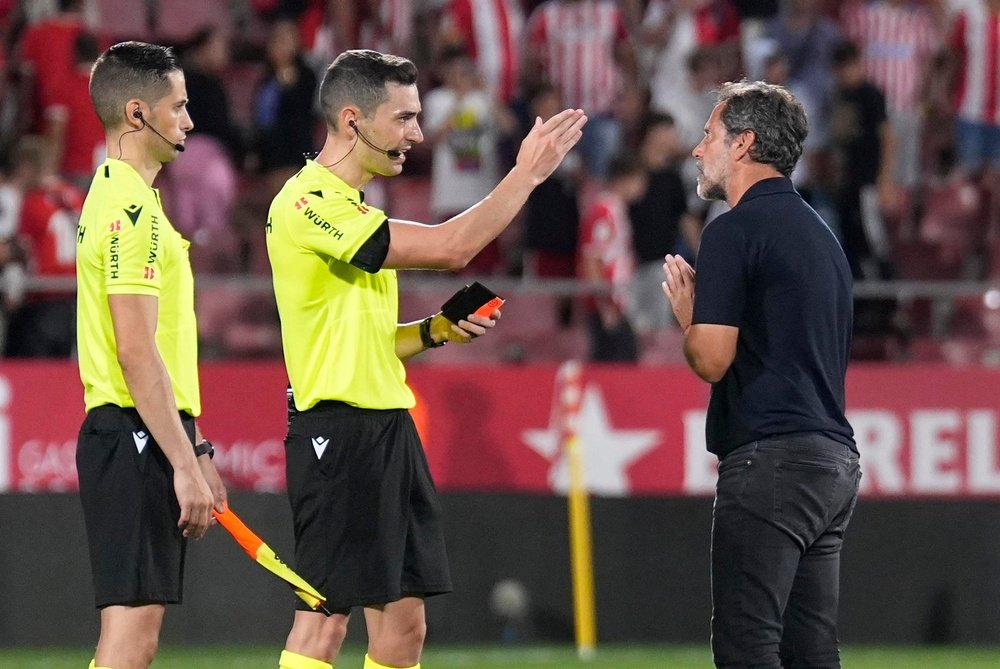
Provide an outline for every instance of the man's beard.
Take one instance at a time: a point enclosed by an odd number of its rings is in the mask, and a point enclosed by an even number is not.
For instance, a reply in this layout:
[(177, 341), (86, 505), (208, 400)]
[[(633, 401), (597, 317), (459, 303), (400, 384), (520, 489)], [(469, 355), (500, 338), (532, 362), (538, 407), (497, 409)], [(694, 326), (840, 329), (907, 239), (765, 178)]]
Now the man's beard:
[(725, 201), (728, 199), (724, 186), (718, 182), (708, 184), (704, 184), (698, 187), (698, 194), (703, 200), (710, 201), (716, 200)]

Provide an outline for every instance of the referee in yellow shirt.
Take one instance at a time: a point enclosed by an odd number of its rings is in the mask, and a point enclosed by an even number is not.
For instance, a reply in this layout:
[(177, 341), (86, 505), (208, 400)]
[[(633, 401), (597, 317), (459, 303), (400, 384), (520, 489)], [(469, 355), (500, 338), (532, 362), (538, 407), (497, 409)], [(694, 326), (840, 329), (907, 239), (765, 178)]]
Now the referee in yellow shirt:
[(420, 441), (408, 411), (414, 404), (401, 361), (447, 342), (465, 343), (494, 326), (499, 311), (488, 318), (471, 315), (454, 326), (438, 314), (413, 323), (398, 324), (397, 268), (460, 269), (509, 224), (533, 189), (548, 177), (579, 139), (587, 117), (579, 110), (566, 110), (544, 122), (539, 118), (521, 146), (515, 166), (485, 200), (441, 225), (429, 226), (392, 219), (364, 201), (363, 188), (376, 175), (389, 177), (401, 174), (408, 150), (423, 139), (417, 117), (421, 110), (415, 66), (405, 58), (361, 50), (344, 52), (329, 66), (320, 88), (320, 103), (328, 129), (323, 150), (286, 183), (270, 206), (266, 237), (282, 331), (284, 354), (294, 400), (286, 443), (288, 491), (294, 518), (297, 570), (329, 598), (330, 617), (300, 607), (280, 659), (282, 669), (329, 669), (341, 647), (352, 607), (363, 606), (369, 639), (366, 669), (418, 667), (425, 633), (424, 597), (451, 591), (438, 500)]
[(180, 603), (186, 538), (200, 538), (209, 526), (213, 504), (222, 510), (227, 494), (211, 461), (212, 446), (201, 438), (195, 420), (200, 410), (192, 271), (188, 256), (188, 244), (166, 219), (153, 181), (163, 164), (175, 159), (193, 125), (186, 109), (187, 97), (183, 74), (171, 49), (133, 41), (114, 45), (95, 62), (89, 90), (95, 109), (105, 129), (108, 159), (97, 170), (83, 208), (77, 236), (78, 330), (79, 363), (87, 413), (78, 438), (77, 465), (101, 631), (91, 668), (140, 669), (149, 666), (155, 654), (166, 603)]

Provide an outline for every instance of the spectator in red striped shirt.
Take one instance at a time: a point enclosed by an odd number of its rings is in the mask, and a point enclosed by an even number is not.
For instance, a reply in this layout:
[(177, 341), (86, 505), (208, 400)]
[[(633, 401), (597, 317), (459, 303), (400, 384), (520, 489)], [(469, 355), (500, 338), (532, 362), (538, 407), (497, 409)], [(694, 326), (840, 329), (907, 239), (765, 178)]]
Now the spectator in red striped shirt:
[(546, 0), (533, 11), (528, 20), (526, 52), (524, 62), (525, 83), (529, 89), (538, 84), (538, 78), (547, 79), (559, 89), (564, 105), (585, 110), (589, 120), (578, 148), (591, 175), (603, 178), (610, 157), (618, 150), (621, 140), (621, 124), (616, 115), (616, 102), (622, 90), (636, 85), (637, 69), (635, 54), (623, 11), (614, 0)]
[(768, 22), (763, 39), (772, 40), (777, 49), (786, 55), (790, 66), (789, 83), (815, 101), (815, 114), (809, 118), (809, 133), (818, 146), (825, 146), (828, 140), (830, 108), (834, 86), (834, 78), (832, 66), (832, 52), (843, 41), (838, 25), (821, 13), (820, 0), (788, 0), (783, 4), (781, 13)]
[[(651, 104), (655, 111), (669, 113), (677, 98), (689, 95), (688, 86), (684, 76), (689, 58), (698, 50), (712, 49), (716, 51), (721, 69), (720, 82), (739, 77), (740, 17), (732, 0), (650, 0), (644, 17), (641, 33), (645, 48), (650, 51), (645, 57), (649, 59)], [(696, 123), (698, 127), (697, 136), (690, 148), (700, 141), (705, 115), (699, 112)]]
[(1000, 0), (968, 0), (954, 14), (949, 44), (951, 53), (956, 62), (954, 88), (955, 92), (954, 105), (955, 114), (954, 131), (956, 152), (959, 165), (966, 174), (980, 178), (980, 182), (989, 197), (988, 216), (992, 236), (1000, 233), (1000, 121), (1000, 82), (997, 75), (1000, 70)]
[(97, 38), (89, 32), (82, 32), (76, 38), (74, 47), (76, 66), (56, 86), (50, 87), (43, 103), (45, 122), (45, 136), (51, 145), (52, 157), (60, 174), (81, 188), (87, 188), (97, 167), (104, 159), (106, 154), (105, 133), (90, 101), (89, 86), (91, 69), (100, 52)]
[(648, 178), (643, 164), (634, 153), (616, 155), (610, 162), (606, 181), (602, 189), (587, 208), (581, 222), (578, 258), (578, 276), (583, 280), (603, 285), (607, 291), (585, 298), (590, 336), (590, 360), (598, 362), (636, 362), (639, 356), (638, 343), (630, 318), (631, 306), (630, 292), (635, 270), (635, 261), (628, 207), (644, 195), (648, 185)]
[(51, 98), (54, 87), (74, 70), (74, 44), (78, 35), (86, 29), (84, 21), (82, 0), (59, 0), (57, 13), (28, 26), (22, 35), (17, 53), (24, 73), (32, 81), (34, 128), (42, 128), (41, 110), (42, 101)]
[[(357, 48), (360, 43), (360, 33), (359, 0), (304, 0), (305, 8), (298, 16), (297, 22), (307, 60), (320, 77), (329, 63), (342, 51), (353, 48)], [(283, 18), (288, 10), (276, 6), (265, 13), (273, 19)]]
[[(26, 255), (28, 273), (37, 277), (73, 277), (75, 273), (77, 225), (84, 198), (83, 192), (51, 172), (52, 162), (46, 141), (36, 136), (27, 136), (21, 140), (16, 151), (15, 166), (16, 177), (24, 187), (16, 236)], [(69, 357), (75, 348), (75, 290), (61, 291), (46, 290), (27, 293), (24, 302), (12, 313), (5, 354), (10, 357)]]
[(860, 46), (866, 77), (884, 93), (897, 144), (894, 170), (897, 183), (910, 188), (918, 182), (924, 161), (921, 154), (922, 138), (921, 98), (926, 86), (930, 64), (941, 45), (941, 32), (932, 14), (923, 4), (909, 0), (855, 0), (844, 7), (842, 23), (846, 36)]
[(357, 3), (357, 11), (360, 22), (360, 46), (386, 53), (410, 53), (413, 49), (412, 41), (414, 30), (414, 12), (412, 0), (367, 0)]
[(954, 15), (949, 45), (957, 63), (954, 105), (956, 116), (956, 146), (960, 163), (970, 171), (981, 169), (989, 165), (1000, 166), (1000, 88), (997, 78), (1000, 58), (1000, 0), (973, 0), (960, 8)]
[(440, 48), (456, 45), (462, 46), (473, 60), (486, 89), (494, 99), (510, 105), (518, 91), (518, 82), (520, 74), (520, 42), (523, 30), (523, 15), (517, 0), (447, 0), (443, 9), (438, 34)]

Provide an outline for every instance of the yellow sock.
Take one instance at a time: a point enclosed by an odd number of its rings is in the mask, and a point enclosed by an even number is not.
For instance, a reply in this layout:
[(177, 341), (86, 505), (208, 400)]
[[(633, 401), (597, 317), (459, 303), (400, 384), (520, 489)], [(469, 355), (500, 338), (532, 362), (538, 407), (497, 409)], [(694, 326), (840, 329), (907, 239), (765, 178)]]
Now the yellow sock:
[(89, 669), (109, 669), (111, 668), (103, 667), (97, 667), (95, 663), (95, 660), (92, 659), (89, 665)]
[[(368, 655), (366, 653), (365, 660), (364, 669), (395, 669), (381, 664), (374, 660)], [(420, 665), (419, 663), (411, 667), (399, 668), (394, 668), (397, 669), (420, 669)]]
[(309, 657), (286, 650), (283, 650), (280, 656), (279, 663), (279, 669), (333, 669), (333, 665), (324, 661)]

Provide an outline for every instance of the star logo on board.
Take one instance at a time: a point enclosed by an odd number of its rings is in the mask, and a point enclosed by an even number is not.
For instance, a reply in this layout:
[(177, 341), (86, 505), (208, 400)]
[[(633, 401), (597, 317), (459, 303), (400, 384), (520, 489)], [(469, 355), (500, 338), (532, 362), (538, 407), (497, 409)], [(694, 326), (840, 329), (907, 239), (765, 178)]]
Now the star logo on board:
[(142, 211), (142, 206), (136, 204), (132, 204), (127, 208), (123, 210), (130, 220), (135, 227)]
[[(594, 385), (588, 385), (584, 391), (578, 419), (578, 431), (584, 464), (584, 477), (588, 490), (595, 494), (607, 496), (626, 496), (630, 491), (627, 469), (630, 465), (655, 447), (660, 442), (660, 431), (653, 429), (615, 429), (611, 424), (607, 408), (600, 389)], [(522, 439), (530, 447), (550, 462), (548, 478), (554, 492), (566, 494), (569, 488), (569, 462), (559, 442), (560, 432), (557, 418), (553, 416), (547, 429), (527, 429), (522, 434)]]
[(148, 442), (149, 435), (143, 431), (132, 432), (133, 439), (138, 452), (141, 454), (145, 448)]
[(322, 456), (330, 442), (330, 438), (318, 437), (313, 437), (311, 441), (318, 460), (321, 459)]

